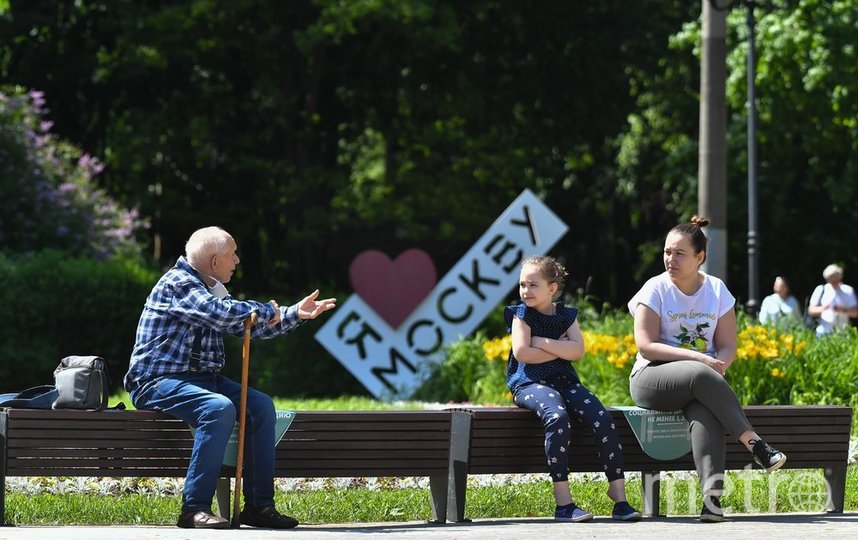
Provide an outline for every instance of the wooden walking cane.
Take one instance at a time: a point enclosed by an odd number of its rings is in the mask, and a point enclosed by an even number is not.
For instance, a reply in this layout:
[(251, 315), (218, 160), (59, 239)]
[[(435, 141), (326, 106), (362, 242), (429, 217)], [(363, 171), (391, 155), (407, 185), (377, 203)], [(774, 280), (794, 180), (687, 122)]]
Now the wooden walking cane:
[(252, 313), (244, 322), (244, 330), (242, 354), (242, 364), (241, 383), (240, 402), (238, 420), (237, 452), (235, 474), (235, 484), (233, 502), (232, 528), (240, 528), (240, 502), (242, 483), (242, 474), (244, 451), (248, 382), (251, 331), (258, 319), (257, 313)]

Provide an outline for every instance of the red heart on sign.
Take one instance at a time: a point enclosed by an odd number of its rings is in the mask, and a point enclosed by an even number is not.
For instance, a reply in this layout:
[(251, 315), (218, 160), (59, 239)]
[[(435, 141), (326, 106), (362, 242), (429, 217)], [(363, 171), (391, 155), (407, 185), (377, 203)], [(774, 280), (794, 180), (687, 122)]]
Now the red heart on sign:
[(403, 252), (393, 261), (385, 254), (376, 250), (367, 250), (358, 255), (350, 265), (349, 274), (354, 291), (382, 318), (394, 328), (398, 327), (414, 310), (431, 291), (436, 283), (436, 272), (434, 264), (428, 254), (418, 249), (410, 249)]

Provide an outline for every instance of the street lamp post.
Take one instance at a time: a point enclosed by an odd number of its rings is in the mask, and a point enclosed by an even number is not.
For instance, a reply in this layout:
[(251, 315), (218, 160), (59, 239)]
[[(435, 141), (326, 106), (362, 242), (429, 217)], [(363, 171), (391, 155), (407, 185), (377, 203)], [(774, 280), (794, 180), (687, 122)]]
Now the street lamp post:
[(747, 178), (748, 198), (748, 229), (747, 242), (748, 264), (748, 299), (746, 304), (748, 312), (753, 315), (757, 313), (759, 308), (759, 243), (757, 235), (757, 178), (756, 91), (755, 80), (756, 74), (755, 9), (758, 3), (754, 0), (734, 0), (723, 7), (719, 6), (716, 0), (709, 0), (713, 8), (721, 10), (728, 10), (742, 3), (747, 9), (748, 44), (747, 61), (747, 97), (748, 101), (747, 120), (747, 163), (748, 174)]
[(759, 252), (757, 234), (757, 180), (756, 93), (755, 79), (756, 75), (756, 67), (755, 18), (754, 14), (755, 2), (751, 0), (745, 2), (747, 9), (748, 43), (747, 64), (747, 82), (748, 112), (747, 127), (748, 177), (748, 280), (749, 278), (747, 309), (752, 314), (757, 314), (759, 307), (759, 279), (758, 264)]

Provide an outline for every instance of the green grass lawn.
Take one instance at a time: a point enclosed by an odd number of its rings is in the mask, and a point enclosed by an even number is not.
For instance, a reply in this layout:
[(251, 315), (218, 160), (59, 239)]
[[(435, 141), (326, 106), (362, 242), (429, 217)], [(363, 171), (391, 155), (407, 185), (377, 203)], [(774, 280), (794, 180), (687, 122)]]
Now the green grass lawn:
[[(7, 521), (20, 525), (89, 525), (126, 524), (173, 525), (180, 510), (180, 495), (133, 494), (85, 495), (71, 492), (63, 494), (29, 494), (12, 492), (7, 495)], [(321, 523), (415, 521), (427, 520), (430, 516), (429, 489), (391, 487), (392, 481), (383, 481), (374, 489), (366, 487), (339, 489), (301, 489), (277, 493), (278, 508), (305, 523)], [(750, 473), (729, 473), (727, 483), (733, 487), (722, 501), (727, 513), (819, 512), (823, 509), (825, 494), (821, 471), (780, 471), (772, 475), (757, 471)], [(555, 508), (548, 480), (522, 483), (469, 487), (466, 513), (469, 518), (515, 518), (551, 516)], [(662, 511), (670, 515), (695, 515), (700, 511), (696, 476), (683, 475), (678, 478), (668, 477), (663, 484), (661, 495)], [(580, 506), (602, 516), (610, 515), (611, 503), (606, 495), (607, 481), (586, 479), (572, 482), (573, 497)], [(858, 466), (849, 466), (845, 505), (846, 511), (858, 511)], [(632, 478), (628, 484), (629, 501), (640, 509), (640, 481)]]

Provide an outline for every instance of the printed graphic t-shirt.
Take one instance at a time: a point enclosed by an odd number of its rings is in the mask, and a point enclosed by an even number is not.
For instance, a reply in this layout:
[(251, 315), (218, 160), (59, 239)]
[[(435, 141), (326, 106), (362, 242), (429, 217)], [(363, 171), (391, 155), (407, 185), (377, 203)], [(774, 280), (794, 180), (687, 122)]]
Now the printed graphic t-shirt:
[[(628, 304), (629, 311), (633, 316), (638, 304), (645, 304), (660, 316), (659, 342), (674, 346), (695, 350), (715, 357), (715, 352), (713, 340), (718, 319), (732, 309), (735, 303), (735, 299), (720, 279), (701, 272), (704, 278), (702, 285), (694, 295), (686, 295), (673, 284), (668, 273), (665, 272), (648, 280)], [(636, 362), (632, 370), (632, 375), (647, 365), (649, 361), (638, 352)]]

